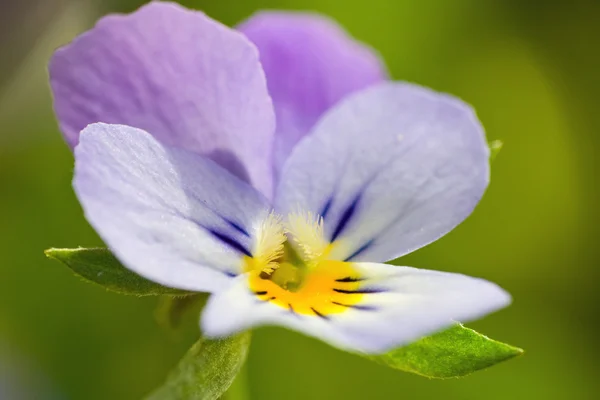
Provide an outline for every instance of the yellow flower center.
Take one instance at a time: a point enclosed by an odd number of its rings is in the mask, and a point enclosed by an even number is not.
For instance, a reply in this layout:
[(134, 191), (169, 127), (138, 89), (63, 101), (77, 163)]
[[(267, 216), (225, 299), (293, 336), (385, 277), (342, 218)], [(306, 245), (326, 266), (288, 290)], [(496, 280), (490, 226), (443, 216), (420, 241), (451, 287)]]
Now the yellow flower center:
[(285, 220), (274, 214), (270, 214), (258, 228), (257, 237), (252, 257), (245, 257), (245, 269), (249, 274), (249, 286), (259, 299), (270, 302), (298, 314), (313, 315), (326, 319), (328, 315), (340, 313), (357, 306), (363, 296), (360, 290), (361, 277), (351, 263), (328, 259), (332, 247), (340, 244), (331, 244), (324, 238), (323, 219), (310, 213), (292, 213)]

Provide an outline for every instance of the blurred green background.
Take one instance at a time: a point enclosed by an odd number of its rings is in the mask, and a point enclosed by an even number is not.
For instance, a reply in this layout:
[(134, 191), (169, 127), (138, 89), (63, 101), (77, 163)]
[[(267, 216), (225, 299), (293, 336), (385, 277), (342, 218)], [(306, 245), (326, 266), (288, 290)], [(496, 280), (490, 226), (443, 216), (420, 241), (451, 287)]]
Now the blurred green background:
[[(276, 327), (256, 330), (247, 368), (252, 400), (285, 399), (592, 399), (600, 398), (598, 372), (600, 307), (599, 274), (600, 195), (596, 180), (599, 172), (600, 92), (600, 2), (591, 0), (560, 1), (488, 0), (240, 0), (200, 1), (182, 1), (231, 26), (263, 8), (313, 10), (332, 16), (357, 37), (380, 51), (395, 79), (412, 81), (460, 96), (474, 105), (491, 139), (503, 139), (505, 146), (492, 167), (492, 184), (480, 206), (466, 222), (443, 239), (405, 258), (405, 265), (467, 273), (497, 282), (515, 296), (513, 306), (470, 326), (494, 338), (525, 348), (527, 355), (459, 380), (435, 381), (394, 371), (332, 348), (320, 342)], [(0, 379), (1, 400), (41, 399), (134, 400), (158, 385), (197, 336), (196, 316), (190, 315), (185, 331), (176, 335), (158, 327), (153, 316), (157, 299), (123, 297), (77, 280), (67, 269), (43, 257), (44, 248), (101, 245), (99, 239), (85, 221), (70, 186), (73, 160), (55, 125), (45, 67), (52, 50), (89, 27), (104, 13), (134, 10), (143, 0), (31, 0), (0, 4)]]

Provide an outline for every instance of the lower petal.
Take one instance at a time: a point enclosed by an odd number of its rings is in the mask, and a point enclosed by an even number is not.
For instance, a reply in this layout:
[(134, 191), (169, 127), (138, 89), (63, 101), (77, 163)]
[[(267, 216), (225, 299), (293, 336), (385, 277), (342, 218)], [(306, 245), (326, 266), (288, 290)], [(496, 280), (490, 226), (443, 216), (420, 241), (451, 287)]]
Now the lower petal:
[(321, 339), (336, 347), (346, 350), (370, 353), (380, 353), (405, 344), (450, 326), (457, 321), (464, 322), (478, 318), (505, 306), (510, 302), (510, 296), (496, 285), (484, 280), (456, 274), (371, 263), (349, 263), (327, 261), (326, 266), (306, 277), (302, 287), (294, 292), (287, 291), (271, 282), (251, 274), (239, 275), (228, 289), (211, 297), (204, 312), (202, 326), (206, 336), (224, 336), (259, 325), (280, 325)]

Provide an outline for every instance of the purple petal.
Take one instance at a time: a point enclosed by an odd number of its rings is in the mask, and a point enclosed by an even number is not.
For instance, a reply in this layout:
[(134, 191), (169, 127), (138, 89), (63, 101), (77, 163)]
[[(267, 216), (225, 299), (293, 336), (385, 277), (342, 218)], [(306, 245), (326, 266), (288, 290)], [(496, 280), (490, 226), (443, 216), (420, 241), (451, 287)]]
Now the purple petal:
[(94, 28), (55, 53), (49, 67), (55, 109), (63, 134), (71, 147), (77, 144), (80, 131), (90, 123), (101, 122), (129, 125), (148, 131), (163, 143), (208, 156), (239, 177), (250, 182), (270, 197), (272, 190), (271, 152), (274, 129), (274, 114), (256, 49), (244, 36), (212, 20), (200, 12), (188, 10), (174, 3), (152, 2), (130, 15), (113, 15), (101, 19)]
[(277, 130), (275, 142), (274, 160), (277, 173), (280, 169), (296, 143), (309, 132), (323, 113), (347, 95), (351, 93), (387, 78), (385, 68), (378, 56), (373, 50), (356, 41), (334, 22), (324, 17), (314, 14), (274, 12), (261, 12), (243, 23), (238, 27), (258, 48), (277, 116)]
[(142, 276), (167, 286), (190, 290), (211, 292), (224, 288), (231, 276), (241, 273), (245, 257), (251, 255), (254, 241), (254, 227), (268, 215), (270, 208), (266, 199), (252, 187), (232, 175), (212, 161), (189, 151), (163, 145), (149, 134), (139, 129), (126, 126), (97, 123), (89, 126), (82, 132), (79, 143), (75, 150), (75, 170), (74, 187), (88, 220), (124, 265)]
[(471, 108), (460, 100), (413, 85), (397, 83), (383, 83), (356, 94), (343, 101), (324, 116), (312, 133), (297, 146), (285, 165), (275, 199), (276, 208), (284, 214), (301, 208), (322, 215), (327, 239), (335, 243), (331, 257), (341, 260), (383, 262), (393, 259), (415, 250), (437, 239), (452, 229), (469, 215), (482, 197), (489, 180), (489, 153), (483, 129)]

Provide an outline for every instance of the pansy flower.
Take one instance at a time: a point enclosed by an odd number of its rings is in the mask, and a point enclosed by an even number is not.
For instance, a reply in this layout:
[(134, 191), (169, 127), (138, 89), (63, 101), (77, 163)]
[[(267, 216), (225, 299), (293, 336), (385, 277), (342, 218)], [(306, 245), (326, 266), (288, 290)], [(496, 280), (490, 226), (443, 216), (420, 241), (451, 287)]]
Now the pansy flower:
[(75, 154), (74, 188), (88, 220), (127, 269), (162, 285), (211, 294), (200, 321), (204, 335), (217, 338), (260, 325), (281, 325), (321, 339), (339, 348), (376, 354), (461, 322), (475, 319), (509, 304), (509, 295), (493, 283), (463, 275), (383, 264), (435, 241), (464, 220), (477, 205), (489, 181), (489, 151), (482, 128), (471, 108), (460, 100), (414, 85), (389, 81), (377, 56), (325, 18), (304, 14), (262, 13), (243, 23), (237, 32), (197, 12), (169, 3), (154, 2), (131, 14), (105, 17), (94, 28), (54, 54), (50, 67), (51, 84), (61, 130)]

